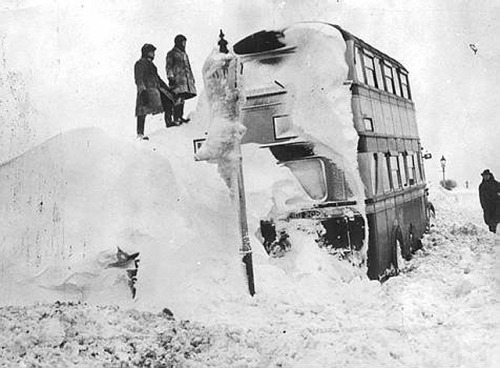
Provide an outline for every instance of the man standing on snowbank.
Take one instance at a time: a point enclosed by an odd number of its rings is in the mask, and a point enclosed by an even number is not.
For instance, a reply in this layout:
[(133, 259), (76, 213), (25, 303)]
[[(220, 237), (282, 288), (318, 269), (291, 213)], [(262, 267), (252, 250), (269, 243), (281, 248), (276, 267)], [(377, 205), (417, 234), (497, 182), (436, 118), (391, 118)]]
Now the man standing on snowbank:
[(176, 99), (174, 103), (173, 112), (173, 118), (176, 125), (190, 121), (183, 117), (184, 111), (184, 101), (197, 96), (194, 77), (191, 68), (188, 56), (185, 50), (186, 46), (186, 37), (182, 35), (177, 35), (174, 40), (174, 46), (172, 50), (167, 53), (166, 60), (166, 72), (170, 88), (175, 95)]
[(491, 232), (495, 233), (498, 222), (500, 222), (500, 182), (496, 181), (488, 168), (481, 173), (483, 179), (479, 187), (479, 192), (480, 202), (483, 209), (484, 221), (488, 225)]
[(153, 63), (156, 47), (150, 44), (144, 44), (141, 49), (142, 57), (135, 63), (134, 70), (135, 82), (137, 86), (136, 111), (137, 123), (137, 138), (145, 140), (150, 139), (144, 135), (145, 116), (149, 114), (157, 114), (163, 112), (164, 108), (162, 102), (165, 104), (168, 100), (167, 95), (171, 95), (165, 82), (159, 77), (156, 66)]

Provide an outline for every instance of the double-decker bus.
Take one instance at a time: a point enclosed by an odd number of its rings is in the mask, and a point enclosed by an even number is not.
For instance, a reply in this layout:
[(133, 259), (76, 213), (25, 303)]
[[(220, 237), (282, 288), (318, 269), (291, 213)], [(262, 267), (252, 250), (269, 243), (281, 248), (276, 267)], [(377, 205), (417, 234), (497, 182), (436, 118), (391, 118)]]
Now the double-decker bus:
[[(336, 25), (323, 24), (339, 30), (345, 43), (345, 58), (348, 68), (346, 83), (350, 84), (353, 124), (358, 134), (357, 157), (359, 174), (364, 186), (364, 217), (360, 212), (342, 168), (330, 159), (316, 152), (314, 143), (295, 136), (287, 136), (283, 127), (289, 125), (290, 111), (286, 102), (289, 91), (277, 81), (275, 88), (247, 90), (242, 109), (242, 120), (247, 129), (241, 144), (256, 143), (270, 150), (279, 164), (289, 168), (310, 198), (310, 205), (287, 215), (283, 220), (305, 219), (320, 222), (324, 230), (318, 237), (318, 243), (332, 250), (356, 251), (361, 249), (368, 235), (368, 276), (372, 279), (382, 279), (400, 272), (402, 258), (409, 259), (412, 253), (422, 245), (420, 240), (428, 225), (427, 196), (421, 147), (407, 69), (401, 63)], [(246, 63), (274, 64), (294, 53), (293, 48), (280, 43), (280, 33), (275, 31), (261, 31), (243, 39), (234, 45), (234, 52), (240, 56), (243, 71)], [(267, 251), (287, 238), (275, 230), (275, 223), (278, 219), (261, 222), (261, 231)]]

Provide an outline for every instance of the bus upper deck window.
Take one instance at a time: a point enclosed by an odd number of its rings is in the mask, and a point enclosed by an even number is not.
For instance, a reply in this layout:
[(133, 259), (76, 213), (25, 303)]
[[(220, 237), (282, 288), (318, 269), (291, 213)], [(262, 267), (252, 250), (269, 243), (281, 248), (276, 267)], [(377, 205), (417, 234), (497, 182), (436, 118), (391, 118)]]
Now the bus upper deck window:
[(376, 87), (377, 87), (376, 73), (375, 68), (375, 64), (374, 57), (370, 55), (366, 54), (364, 54), (364, 58), (363, 58), (365, 70), (366, 80), (365, 78), (365, 83), (371, 86)]
[(408, 78), (407, 74), (402, 71), (400, 73), (400, 78), (402, 94), (402, 97), (409, 99), (411, 98), (410, 96), (410, 92), (409, 87)]
[(363, 55), (361, 50), (356, 45), (355, 50), (355, 56), (354, 60), (356, 68), (357, 80), (359, 82), (364, 82), (364, 76), (363, 65), (361, 60), (362, 56)]
[(385, 90), (390, 93), (394, 93), (394, 80), (392, 67), (384, 63), (383, 65), (383, 69), (385, 85)]
[(318, 159), (303, 159), (305, 160), (290, 161), (283, 164), (290, 169), (308, 195), (313, 199), (319, 201), (325, 200), (327, 197), (327, 187), (324, 163)]
[(392, 73), (394, 80), (394, 89), (395, 89), (394, 93), (399, 96), (403, 96), (402, 93), (401, 89), (400, 78), (396, 68), (394, 66), (392, 69)]

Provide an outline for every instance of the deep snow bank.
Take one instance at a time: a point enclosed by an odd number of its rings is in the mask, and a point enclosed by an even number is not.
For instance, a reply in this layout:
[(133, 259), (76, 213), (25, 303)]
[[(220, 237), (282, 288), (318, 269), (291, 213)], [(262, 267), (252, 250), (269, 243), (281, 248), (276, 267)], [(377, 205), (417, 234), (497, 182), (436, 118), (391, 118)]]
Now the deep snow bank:
[(129, 252), (141, 252), (135, 305), (142, 308), (170, 307), (177, 315), (199, 319), (226, 318), (228, 311), (268, 300), (286, 300), (290, 303), (317, 304), (341, 279), (352, 279), (352, 267), (330, 257), (299, 231), (290, 233), (297, 246), (285, 260), (270, 260), (256, 237), (259, 209), (271, 203), (261, 185), (270, 179), (265, 175), (275, 165), (270, 153), (253, 146), (246, 147), (243, 153), (246, 157), (245, 176), (249, 177), (247, 194), (251, 241), (254, 251), (257, 298), (251, 301), (248, 295), (238, 252), (240, 241), (237, 223), (227, 187), (217, 172), (215, 165), (193, 161), (192, 136), (199, 136), (199, 127), (194, 125), (154, 132), (149, 143), (112, 139), (97, 129), (76, 130), (58, 136), (0, 167), (2, 214), (6, 226), (1, 227), (2, 248), (0, 295), (2, 304), (26, 303), (35, 301), (78, 300), (102, 303), (132, 304), (123, 270), (105, 268), (114, 259), (117, 245)]
[[(204, 293), (210, 292), (217, 298), (223, 289), (225, 295), (230, 294), (233, 288), (222, 281), (229, 272), (238, 281), (238, 271), (230, 272), (232, 266), (223, 264), (232, 253), (224, 244), (224, 232), (214, 222), (217, 205), (210, 208), (210, 214), (203, 216), (200, 221), (211, 219), (197, 230), (190, 217), (196, 214), (196, 208), (185, 205), (174, 174), (168, 161), (164, 157), (131, 142), (112, 139), (97, 129), (82, 129), (60, 135), (0, 167), (2, 217), (5, 222), (1, 229), (2, 253), (0, 264), (2, 275), (2, 304), (60, 299), (87, 300), (98, 302), (125, 303), (131, 300), (123, 270), (105, 268), (115, 259), (116, 245), (129, 252), (141, 251), (141, 259), (138, 297), (146, 305), (150, 302), (167, 304), (174, 309), (191, 310), (197, 306)], [(214, 235), (217, 231), (222, 232), (221, 236)]]
[[(107, 364), (140, 366), (178, 362), (181, 366), (206, 367), (327, 367), (334, 366), (357, 367), (361, 366), (448, 367), (497, 367), (500, 357), (498, 353), (498, 269), (500, 234), (495, 239), (483, 224), (476, 191), (450, 192), (431, 187), (431, 196), (438, 215), (423, 242), (423, 247), (406, 266), (402, 273), (382, 284), (358, 282), (333, 285), (322, 299), (308, 305), (297, 303), (292, 296), (265, 300), (259, 293), (251, 304), (235, 303), (225, 316), (224, 323), (211, 323), (202, 328), (197, 324), (167, 320), (158, 308), (154, 313), (121, 310), (117, 308), (62, 304), (0, 308), (0, 346), (0, 362), (7, 364), (47, 366), (102, 366)], [(204, 165), (199, 170), (214, 173), (214, 166)], [(190, 184), (191, 174), (186, 173), (181, 178)], [(227, 299), (219, 308), (228, 310)], [(188, 192), (181, 190), (181, 198)], [(317, 285), (311, 285), (311, 294)]]
[[(73, 293), (80, 297), (89, 292), (98, 290), (110, 294), (114, 280), (107, 282), (107, 288), (96, 286), (103, 281), (103, 269), (118, 246), (127, 251), (141, 251), (151, 234), (163, 234), (172, 226), (178, 226), (178, 216), (174, 216), (177, 193), (175, 180), (167, 160), (140, 150), (128, 143), (108, 138), (100, 129), (82, 129), (59, 135), (0, 167), (0, 179), (1, 217), (5, 220), (1, 229), (1, 252), (2, 288), (8, 288), (2, 295), (2, 303), (8, 303), (20, 299), (35, 300), (55, 297), (50, 292)], [(32, 292), (19, 292), (19, 282)], [(35, 285), (44, 288), (35, 290)], [(163, 188), (168, 188), (168, 196)], [(174, 221), (166, 221), (170, 216)]]

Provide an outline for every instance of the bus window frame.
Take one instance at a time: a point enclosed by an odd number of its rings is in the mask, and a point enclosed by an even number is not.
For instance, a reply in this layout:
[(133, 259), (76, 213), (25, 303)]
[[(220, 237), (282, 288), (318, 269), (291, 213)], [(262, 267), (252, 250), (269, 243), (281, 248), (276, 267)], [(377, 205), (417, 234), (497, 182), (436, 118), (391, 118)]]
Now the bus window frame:
[[(384, 89), (387, 93), (394, 94), (395, 94), (394, 77), (393, 72), (393, 68), (391, 64), (385, 60), (382, 59), (381, 62), (383, 78), (384, 85)], [(390, 79), (391, 83), (391, 89), (393, 90), (389, 90), (387, 82), (387, 79)], [(386, 68), (390, 71), (391, 75), (392, 76), (387, 76)]]
[[(406, 160), (406, 155), (403, 153), (399, 153), (398, 158), (399, 171), (401, 179), (402, 187), (404, 188), (409, 186), (408, 184), (408, 180)], [(401, 165), (403, 165), (403, 168), (401, 168)]]
[[(378, 85), (379, 85), (377, 78), (376, 67), (375, 63), (376, 61), (376, 56), (371, 53), (367, 50), (361, 49), (362, 55), (362, 61), (364, 76), (364, 83), (367, 85), (379, 89)], [(367, 66), (365, 62), (365, 58), (367, 58), (371, 60), (372, 66), (373, 69), (371, 69)], [(367, 70), (370, 71), (374, 82), (373, 84), (369, 83), (368, 78), (368, 74)]]
[[(290, 171), (295, 179), (299, 184), (299, 185), (308, 197), (311, 200), (317, 203), (321, 203), (326, 201), (329, 198), (330, 194), (328, 179), (327, 175), (326, 170), (325, 162), (318, 157), (314, 156), (312, 157), (303, 158), (284, 162), (283, 161), (280, 165), (287, 167)], [(292, 168), (287, 165), (299, 162), (306, 162), (309, 161), (316, 161), (320, 163), (321, 171), (321, 176), (323, 180), (323, 183), (325, 187), (325, 195), (320, 199), (313, 198), (297, 176), (295, 174)], [(343, 178), (344, 182), (343, 185), (345, 185), (345, 177)], [(346, 192), (345, 187), (343, 192)]]
[(409, 170), (408, 161), (408, 156), (409, 156), (408, 152), (404, 152), (403, 154), (404, 170), (405, 170), (406, 182), (408, 187), (412, 185), (410, 182)]
[(410, 187), (417, 184), (417, 174), (416, 169), (414, 152), (409, 151), (405, 151), (404, 156), (405, 154), (405, 169), (407, 173), (408, 185)]
[[(399, 164), (398, 154), (396, 153), (389, 152), (386, 156), (387, 157), (388, 173), (389, 178), (390, 182), (390, 187), (392, 191), (397, 191), (402, 189), (403, 188), (400, 171)], [(393, 173), (395, 173), (398, 186), (396, 188), (394, 181)], [(394, 171), (393, 168), (393, 161), (394, 161), (396, 165), (396, 169)]]
[(372, 180), (372, 182), (373, 188), (372, 188), (374, 196), (378, 195), (380, 191), (380, 185), (379, 164), (379, 157), (377, 153), (376, 152), (372, 154), (372, 159), (373, 165), (372, 165), (374, 172), (374, 176)]
[(398, 71), (398, 69), (396, 66), (392, 66), (392, 72), (394, 79), (394, 83), (395, 90), (394, 94), (395, 94), (400, 97), (403, 97), (402, 88), (401, 84), (400, 83), (400, 79)]
[(390, 157), (391, 157), (390, 153), (388, 153), (385, 155), (386, 159), (386, 169), (388, 184), (388, 186), (384, 186), (384, 193), (389, 193), (393, 191), (394, 189), (393, 185), (391, 168)]
[(363, 59), (362, 49), (358, 46), (356, 44), (355, 49), (355, 61), (356, 67), (355, 65), (356, 75), (357, 81), (360, 82), (364, 83), (366, 79), (364, 72), (365, 74), (365, 72), (362, 59)]
[[(401, 92), (402, 96), (401, 97), (411, 100), (411, 94), (409, 82), (408, 73), (400, 69), (398, 71), (401, 88)], [(403, 83), (403, 79), (400, 77), (403, 76), (405, 80), (405, 83)]]
[(423, 166), (422, 157), (421, 153), (417, 153), (417, 158), (418, 170), (419, 178), (418, 182), (421, 183), (425, 181), (425, 176), (423, 170)]
[[(374, 129), (373, 118), (365, 116), (364, 118), (363, 116), (363, 123), (365, 131), (374, 132)], [(367, 123), (369, 123), (369, 128), (367, 127)]]

